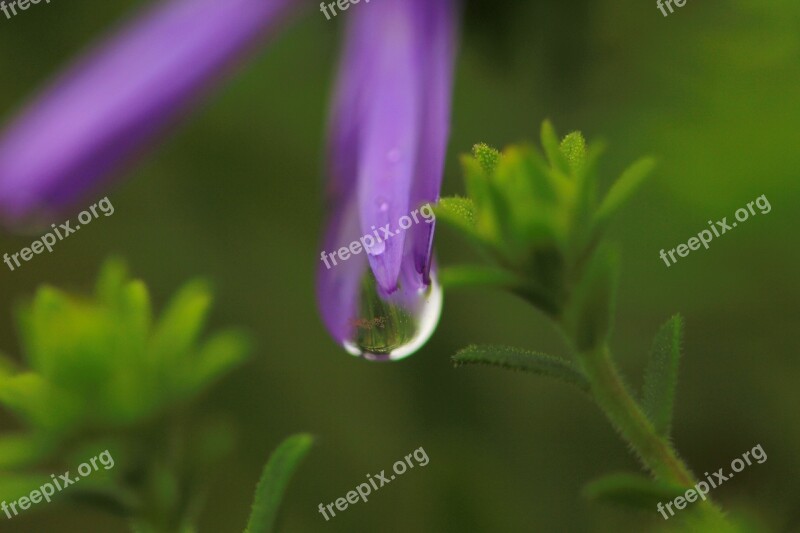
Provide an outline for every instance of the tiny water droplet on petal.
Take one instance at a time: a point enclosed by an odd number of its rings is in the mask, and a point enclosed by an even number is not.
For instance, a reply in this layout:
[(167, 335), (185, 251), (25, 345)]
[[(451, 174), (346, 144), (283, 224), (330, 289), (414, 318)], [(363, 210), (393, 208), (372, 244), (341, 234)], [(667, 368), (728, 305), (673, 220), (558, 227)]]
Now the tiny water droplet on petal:
[(386, 246), (385, 242), (382, 240), (378, 241), (374, 240), (374, 244), (371, 246), (365, 246), (366, 251), (368, 255), (374, 256), (378, 256), (384, 253)]

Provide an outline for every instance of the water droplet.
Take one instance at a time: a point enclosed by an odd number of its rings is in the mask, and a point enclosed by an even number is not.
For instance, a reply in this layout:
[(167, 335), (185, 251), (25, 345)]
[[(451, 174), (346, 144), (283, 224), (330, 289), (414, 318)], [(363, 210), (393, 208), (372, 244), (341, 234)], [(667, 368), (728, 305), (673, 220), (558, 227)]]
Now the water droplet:
[(368, 255), (374, 256), (378, 256), (384, 253), (386, 246), (385, 242), (382, 240), (379, 241), (375, 239), (373, 239), (374, 244), (371, 246), (365, 246), (366, 251)]
[(442, 289), (432, 274), (431, 285), (411, 292), (398, 289), (393, 295), (387, 296), (380, 293), (371, 270), (367, 268), (363, 280), (358, 315), (350, 320), (351, 332), (350, 339), (344, 342), (343, 346), (350, 354), (374, 361), (393, 361), (402, 359), (414, 353), (425, 344), (437, 326), (442, 306)]
[(394, 148), (390, 150), (389, 150), (386, 155), (387, 159), (390, 163), (397, 163), (400, 161), (401, 157), (401, 152), (398, 148)]

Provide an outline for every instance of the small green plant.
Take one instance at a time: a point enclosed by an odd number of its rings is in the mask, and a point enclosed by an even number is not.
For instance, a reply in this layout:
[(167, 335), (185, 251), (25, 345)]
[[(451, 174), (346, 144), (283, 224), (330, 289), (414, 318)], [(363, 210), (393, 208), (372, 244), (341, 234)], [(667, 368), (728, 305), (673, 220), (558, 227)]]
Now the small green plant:
[[(461, 233), (487, 261), (487, 265), (464, 265), (445, 268), (440, 278), (446, 287), (487, 285), (512, 292), (539, 309), (562, 334), (571, 353), (567, 359), (520, 348), (503, 346), (468, 346), (453, 357), (456, 366), (478, 364), (498, 366), (554, 378), (569, 383), (593, 399), (650, 473), (650, 478), (635, 473), (613, 474), (589, 484), (584, 492), (593, 499), (645, 508), (656, 516), (656, 502), (670, 500), (698, 482), (671, 444), (670, 432), (683, 324), (677, 315), (668, 320), (655, 337), (641, 399), (637, 399), (623, 380), (609, 350), (618, 273), (618, 253), (603, 238), (609, 222), (652, 171), (655, 161), (647, 157), (632, 164), (600, 200), (595, 167), (602, 149), (588, 146), (580, 132), (574, 132), (559, 141), (551, 123), (545, 122), (540, 130), (544, 155), (531, 145), (511, 146), (502, 153), (483, 144), (475, 146), (472, 155), (462, 158), (468, 198), (443, 198), (436, 209), (437, 217)], [(701, 531), (739, 531), (709, 499), (685, 509), (679, 519)]]
[[(51, 480), (49, 474), (68, 469), (107, 449), (116, 465), (59, 492), (56, 497), (92, 504), (126, 518), (133, 530), (142, 533), (193, 533), (209, 482), (235, 444), (235, 430), (222, 418), (194, 413), (191, 405), (215, 381), (245, 360), (251, 348), (246, 334), (230, 329), (200, 340), (213, 297), (204, 281), (190, 281), (174, 296), (158, 319), (154, 318), (145, 283), (130, 278), (122, 261), (110, 260), (103, 267), (92, 296), (73, 295), (47, 285), (39, 289), (32, 301), (22, 306), (17, 313), (26, 368), (20, 367), (8, 357), (0, 358), (0, 404), (16, 415), (24, 429), (17, 434), (0, 436), (0, 500), (14, 501)], [(272, 531), (279, 500), (293, 470), (312, 444), (309, 435), (296, 435), (280, 446), (267, 467), (258, 490), (248, 533), (266, 533)]]

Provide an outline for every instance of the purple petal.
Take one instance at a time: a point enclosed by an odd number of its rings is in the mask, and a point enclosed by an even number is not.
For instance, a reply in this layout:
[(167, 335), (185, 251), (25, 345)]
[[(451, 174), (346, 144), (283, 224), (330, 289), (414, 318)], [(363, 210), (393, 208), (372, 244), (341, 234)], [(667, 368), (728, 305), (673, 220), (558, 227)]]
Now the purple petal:
[[(382, 237), (385, 225), (394, 232), (400, 218), (423, 203), (437, 201), (440, 189), (448, 131), (455, 39), (454, 3), (448, 0), (388, 0), (351, 13), (352, 20), (348, 67), (354, 69), (343, 76), (345, 80), (361, 78), (352, 112), (350, 134), (359, 136), (355, 157), (358, 201), (362, 232), (366, 235), (375, 231)], [(380, 287), (389, 294), (397, 288), (401, 268), (405, 265), (406, 234), (402, 232), (382, 243), (369, 256), (370, 265)], [(429, 266), (433, 225), (416, 225), (410, 235), (415, 270), (426, 277)], [(336, 143), (353, 142), (343, 136)]]
[[(365, 6), (352, 14), (355, 20), (352, 31), (365, 36), (365, 41), (372, 43), (367, 61), (369, 76), (362, 90), (366, 96), (362, 101), (357, 182), (359, 211), (363, 235), (377, 231), (379, 240), (385, 234), (381, 228), (387, 227), (393, 232), (400, 217), (408, 213), (411, 190), (414, 177), (422, 96), (419, 92), (421, 85), (421, 42), (424, 36), (415, 15), (420, 5), (416, 0), (392, 0)], [(369, 256), (370, 265), (380, 287), (389, 293), (396, 289), (402, 260), (405, 235), (401, 233), (380, 243)]]
[(140, 15), (74, 65), (26, 109), (0, 138), (0, 212), (5, 219), (15, 221), (58, 210), (76, 201), (132, 157), (206, 89), (211, 82), (272, 28), (299, 0), (172, 0), (156, 5)]
[[(341, 344), (350, 338), (353, 327), (353, 318), (359, 314), (358, 301), (362, 278), (368, 267), (364, 252), (334, 266), (331, 259), (327, 259), (327, 265), (320, 259), (317, 278), (317, 290), (320, 313), (324, 324), (336, 341)], [(355, 203), (355, 198), (351, 197), (348, 203), (346, 198), (330, 219), (323, 240), (323, 254), (335, 251), (358, 239), (360, 230)]]
[[(457, 37), (453, 2), (441, 1), (431, 2), (429, 17), (421, 23), (426, 26), (424, 33), (428, 40), (424, 47), (427, 52), (427, 60), (423, 66), (426, 85), (416, 173), (411, 199), (412, 209), (426, 203), (435, 204), (439, 199), (450, 125), (453, 76)], [(403, 268), (413, 268), (416, 273), (422, 275), (424, 283), (430, 283), (429, 274), (431, 266), (433, 236), (435, 227), (435, 222), (413, 225), (409, 231), (410, 246), (406, 246), (406, 253), (413, 254), (410, 260), (404, 259)]]
[[(450, 0), (383, 0), (379, 3), (362, 4), (349, 11), (347, 42), (334, 101), (331, 127), (328, 199), (332, 211), (323, 245), (326, 251), (334, 251), (378, 229), (388, 224), (390, 230), (397, 231), (399, 219), (424, 203), (437, 201), (440, 189), (449, 127), (452, 77), (455, 51), (456, 16), (454, 2)], [(323, 320), (337, 342), (345, 341), (352, 336), (352, 320), (359, 316), (361, 282), (367, 268), (371, 268), (383, 298), (404, 305), (418, 305), (420, 291), (430, 283), (432, 225), (420, 219), (420, 223), (374, 247), (366, 262), (363, 252), (329, 269), (321, 264), (318, 273), (318, 299)]]

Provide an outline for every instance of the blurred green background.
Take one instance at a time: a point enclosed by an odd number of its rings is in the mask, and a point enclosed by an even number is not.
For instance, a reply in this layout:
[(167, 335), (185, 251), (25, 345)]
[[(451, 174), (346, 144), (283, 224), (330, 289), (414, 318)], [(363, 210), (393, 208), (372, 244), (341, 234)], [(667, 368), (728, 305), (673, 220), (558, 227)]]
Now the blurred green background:
[[(186, 279), (202, 274), (213, 282), (217, 298), (211, 329), (236, 324), (251, 330), (257, 347), (251, 361), (204, 396), (197, 410), (223, 415), (239, 427), (237, 453), (217, 474), (200, 531), (233, 532), (244, 528), (256, 482), (269, 452), (289, 433), (309, 430), (319, 441), (294, 480), (284, 502), (284, 532), (643, 531), (659, 525), (657, 513), (636, 514), (589, 503), (579, 495), (583, 483), (608, 471), (638, 469), (637, 463), (594, 406), (567, 387), (528, 376), (481, 368), (453, 369), (448, 358), (466, 343), (503, 343), (563, 354), (564, 347), (542, 318), (515, 298), (487, 291), (447, 292), (439, 330), (421, 352), (397, 364), (373, 364), (352, 358), (329, 339), (316, 313), (313, 277), (319, 259), (326, 113), (345, 16), (330, 22), (311, 8), (216, 92), (108, 194), (117, 211), (16, 270), (0, 272), (0, 350), (17, 357), (20, 349), (10, 310), (43, 283), (88, 290), (103, 259), (114, 252), (127, 259), (134, 274), (149, 283), (157, 308)], [(465, 13), (444, 194), (463, 192), (457, 156), (479, 140), (498, 146), (536, 137), (541, 119), (551, 117), (562, 135), (575, 128), (609, 143), (603, 175), (610, 178), (636, 157), (650, 152), (661, 160), (656, 176), (623, 213), (611, 233), (623, 249), (623, 270), (613, 346), (632, 385), (639, 387), (644, 358), (658, 325), (679, 310), (688, 324), (674, 427), (675, 445), (696, 472), (714, 471), (759, 443), (768, 457), (712, 493), (724, 507), (749, 510), (778, 531), (800, 531), (800, 454), (798, 318), (800, 252), (797, 247), (800, 104), (800, 4), (786, 0), (691, 1), (665, 19), (652, 1), (469, 1)], [(9, 21), (0, 16), (0, 116), (3, 122), (59, 67), (142, 2), (73, 0), (35, 6)], [(0, 516), (2, 532), (122, 532), (126, 524), (89, 508), (66, 506), (63, 502), (37, 506), (10, 521)], [(420, 446), (428, 452), (430, 464), (413, 470), (327, 523), (316, 510), (319, 502), (329, 503)], [(659, 249), (672, 248), (764, 193), (773, 212), (755, 217), (668, 269), (658, 257)], [(437, 237), (438, 260), (445, 265), (470, 256), (463, 241), (443, 227)], [(0, 235), (0, 252), (16, 252), (36, 236)], [(11, 415), (1, 414), (0, 427), (17, 427)]]

